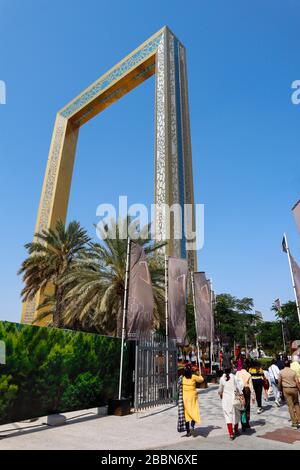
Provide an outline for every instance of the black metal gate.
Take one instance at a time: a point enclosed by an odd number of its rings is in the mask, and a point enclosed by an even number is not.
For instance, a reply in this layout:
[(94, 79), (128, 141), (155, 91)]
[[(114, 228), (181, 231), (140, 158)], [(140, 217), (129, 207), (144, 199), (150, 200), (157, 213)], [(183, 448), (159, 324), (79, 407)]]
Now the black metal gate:
[(175, 341), (170, 341), (167, 348), (165, 337), (154, 335), (139, 338), (136, 344), (135, 367), (135, 394), (134, 405), (136, 410), (168, 403), (176, 402), (177, 372), (177, 349)]

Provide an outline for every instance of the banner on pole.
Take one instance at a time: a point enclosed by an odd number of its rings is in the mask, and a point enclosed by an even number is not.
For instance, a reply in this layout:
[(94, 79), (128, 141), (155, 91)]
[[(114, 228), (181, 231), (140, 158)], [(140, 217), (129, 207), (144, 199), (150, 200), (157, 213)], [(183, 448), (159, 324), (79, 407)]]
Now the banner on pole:
[(202, 342), (208, 342), (212, 341), (212, 337), (213, 329), (212, 325), (213, 319), (212, 310), (211, 293), (210, 284), (206, 277), (204, 272), (195, 272), (194, 275), (195, 306), (195, 313), (197, 326), (198, 340)]
[(128, 297), (127, 322), (127, 333), (128, 339), (135, 339), (142, 333), (149, 332), (152, 328), (153, 314), (154, 300), (151, 279), (148, 265), (145, 253), (143, 247), (131, 241), (130, 252), (129, 292)]
[(287, 249), (286, 239), (284, 235), (282, 241), (282, 248), (283, 252), (287, 253), (288, 252)]
[(170, 257), (168, 260), (168, 306), (169, 328), (169, 338), (176, 340), (177, 344), (182, 345), (185, 343), (186, 335), (186, 303), (187, 285), (188, 265), (187, 260), (183, 259)]
[(279, 298), (277, 298), (274, 302), (274, 304), (277, 310), (280, 311), (281, 309), (281, 302)]
[(212, 298), (211, 307), (211, 342), (213, 342), (215, 337), (215, 329), (214, 312), (216, 300), (215, 293), (212, 289), (211, 294), (211, 300)]
[(290, 253), (291, 266), (293, 273), (294, 280), (296, 293), (297, 299), (298, 301), (298, 305), (300, 305), (300, 269), (297, 263)]
[(298, 200), (298, 202), (293, 206), (292, 210), (295, 220), (297, 228), (300, 234), (300, 200)]

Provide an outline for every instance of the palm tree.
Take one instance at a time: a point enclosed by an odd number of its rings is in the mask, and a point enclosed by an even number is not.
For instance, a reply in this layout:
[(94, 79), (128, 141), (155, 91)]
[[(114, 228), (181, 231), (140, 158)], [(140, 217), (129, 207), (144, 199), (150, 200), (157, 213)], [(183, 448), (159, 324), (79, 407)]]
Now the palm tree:
[[(34, 241), (25, 245), (29, 255), (22, 264), (18, 274), (23, 274), (23, 279), (25, 286), (21, 293), (23, 302), (33, 299), (40, 290), (44, 297), (44, 302), (38, 306), (38, 310), (42, 310), (37, 319), (41, 319), (49, 316), (49, 311), (45, 311), (43, 308), (51, 306), (51, 312), (53, 315), (53, 326), (58, 327), (63, 327), (63, 317), (64, 289), (60, 281), (66, 274), (71, 264), (77, 256), (85, 250), (90, 239), (86, 232), (77, 221), (70, 222), (66, 229), (62, 220), (58, 220), (56, 224), (55, 230), (50, 229), (44, 230), (40, 233), (36, 233)], [(48, 294), (50, 289), (51, 295)]]
[[(89, 324), (106, 334), (121, 336), (122, 326), (122, 311), (124, 298), (127, 243), (127, 239), (122, 237), (121, 225), (112, 222), (109, 226), (104, 227), (101, 234), (103, 243), (92, 243), (89, 249), (76, 259), (62, 282), (67, 291), (64, 313), (64, 322), (69, 327), (78, 324), (85, 326)], [(154, 312), (154, 326), (158, 326), (164, 306), (164, 266), (162, 257), (157, 252), (166, 242), (156, 243), (151, 238), (150, 225), (146, 225), (140, 232), (133, 233), (135, 243), (142, 245), (148, 258), (148, 263), (152, 281), (155, 305)], [(130, 224), (129, 218), (126, 224)]]

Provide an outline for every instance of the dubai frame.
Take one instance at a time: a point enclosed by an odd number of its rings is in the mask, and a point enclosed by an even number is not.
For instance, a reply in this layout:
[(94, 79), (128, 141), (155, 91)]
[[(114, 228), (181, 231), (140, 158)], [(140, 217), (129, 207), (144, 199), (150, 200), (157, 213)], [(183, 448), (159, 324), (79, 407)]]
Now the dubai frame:
[[(155, 199), (156, 208), (160, 208), (165, 204), (179, 204), (183, 210), (185, 204), (190, 204), (192, 208), (192, 218), (189, 229), (194, 231), (195, 225), (192, 162), (189, 117), (188, 93), (185, 48), (168, 27), (164, 27), (97, 80), (77, 97), (58, 112), (55, 123), (36, 223), (35, 233), (48, 228), (54, 228), (58, 219), (65, 221), (66, 217), (78, 134), (80, 127), (99, 113), (154, 74), (156, 74), (155, 95)], [(171, 220), (170, 236), (165, 252), (171, 256), (187, 258), (191, 269), (196, 270), (196, 250), (186, 250), (186, 240), (185, 236), (180, 240), (175, 239)], [(23, 304), (22, 323), (32, 323), (35, 318), (36, 307), (40, 302), (42, 294), (37, 294), (36, 298)], [(154, 225), (156, 240), (166, 240), (166, 221), (161, 210), (156, 210)], [(184, 211), (182, 211), (182, 223), (185, 216)]]

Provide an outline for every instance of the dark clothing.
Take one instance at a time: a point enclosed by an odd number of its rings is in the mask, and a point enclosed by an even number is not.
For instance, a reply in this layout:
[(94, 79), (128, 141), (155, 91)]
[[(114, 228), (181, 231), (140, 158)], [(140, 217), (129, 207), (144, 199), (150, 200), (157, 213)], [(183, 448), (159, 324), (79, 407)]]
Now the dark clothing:
[(279, 360), (276, 361), (276, 364), (279, 369), (279, 370), (283, 370), (285, 366), (284, 363), (284, 361), (283, 361), (279, 359)]
[[(186, 430), (188, 434), (190, 431), (190, 422), (187, 422), (186, 420)], [(192, 419), (191, 424), (192, 429), (194, 429), (195, 425), (195, 420), (194, 422)]]
[(258, 408), (261, 408), (262, 404), (262, 398), (263, 380), (261, 379), (256, 379), (252, 381), (257, 403)]
[(232, 357), (230, 353), (226, 352), (223, 353), (223, 357), (222, 366), (223, 370), (227, 369), (231, 369), (232, 365)]
[(244, 387), (243, 392), (243, 393), (245, 400), (246, 421), (246, 423), (242, 423), (242, 429), (244, 430), (248, 428), (250, 428), (250, 408), (251, 396), (251, 392), (249, 387)]

